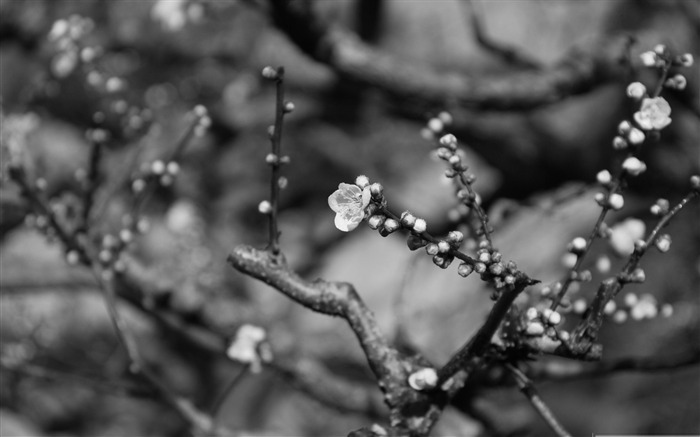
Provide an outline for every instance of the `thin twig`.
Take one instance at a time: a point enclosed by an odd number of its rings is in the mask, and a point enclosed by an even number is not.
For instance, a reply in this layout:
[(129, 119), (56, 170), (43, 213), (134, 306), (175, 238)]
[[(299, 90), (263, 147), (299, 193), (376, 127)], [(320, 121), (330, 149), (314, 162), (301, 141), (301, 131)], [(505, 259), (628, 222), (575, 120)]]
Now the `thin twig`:
[(519, 388), (532, 404), (536, 410), (548, 425), (555, 433), (558, 437), (569, 437), (572, 435), (563, 428), (547, 405), (544, 403), (531, 380), (513, 364), (506, 363), (506, 367), (513, 375)]
[(269, 216), (269, 239), (270, 249), (275, 257), (280, 254), (278, 222), (279, 206), (281, 155), (281, 147), (283, 120), (285, 112), (284, 89), (284, 67), (277, 67), (275, 77), (276, 93), (275, 121), (272, 134), (270, 138), (273, 158), (270, 164), (272, 168), (272, 175), (270, 180), (271, 210)]
[(250, 365), (245, 365), (240, 369), (226, 387), (223, 392), (221, 392), (214, 402), (211, 411), (211, 417), (216, 418), (219, 412), (225, 401), (239, 384), (249, 373), (250, 369)]

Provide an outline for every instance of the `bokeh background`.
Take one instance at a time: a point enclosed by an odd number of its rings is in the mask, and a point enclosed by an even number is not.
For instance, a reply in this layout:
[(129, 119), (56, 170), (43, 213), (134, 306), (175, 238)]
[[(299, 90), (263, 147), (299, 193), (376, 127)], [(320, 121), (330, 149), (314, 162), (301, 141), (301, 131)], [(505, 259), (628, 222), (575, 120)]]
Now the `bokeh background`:
[[(451, 229), (452, 191), (420, 130), (428, 119), (444, 108), (418, 102), (409, 105), (376, 89), (340, 78), (332, 69), (305, 56), (272, 22), (266, 2), (243, 1), (2, 0), (0, 8), (0, 60), (3, 130), (25, 126), (27, 163), (32, 175), (46, 179), (48, 194), (69, 204), (76, 171), (87, 164), (89, 147), (84, 135), (97, 111), (103, 111), (112, 139), (104, 156), (101, 231), (115, 232), (125, 211), (130, 190), (113, 182), (134, 171), (132, 156), (145, 163), (164, 155), (185, 131), (188, 111), (200, 103), (208, 108), (213, 122), (209, 133), (186, 149), (175, 184), (157, 191), (145, 213), (152, 227), (129, 250), (171, 295), (165, 313), (178, 315), (202, 342), (181, 337), (166, 322), (125, 303), (123, 307), (147, 362), (177, 391), (207, 411), (242, 367), (226, 358), (222, 341), (244, 323), (265, 327), (279, 362), (320, 362), (330, 374), (378, 393), (355, 339), (343, 321), (310, 313), (263, 284), (238, 274), (226, 264), (226, 255), (236, 244), (266, 245), (267, 224), (256, 208), (269, 192), (267, 127), (274, 119), (274, 88), (259, 75), (264, 65), (285, 66), (287, 97), (296, 107), (284, 126), (283, 148), (292, 160), (283, 172), (290, 182), (282, 197), (281, 246), (292, 266), (304, 276), (353, 282), (388, 336), (402, 336), (436, 364), (444, 363), (481, 323), (490, 306), (489, 294), (477, 280), (435, 268), (425, 254), (409, 252), (401, 236), (382, 238), (364, 226), (347, 235), (336, 230), (326, 197), (340, 184), (363, 174), (383, 184), (392, 210), (410, 209), (438, 233)], [(128, 375), (128, 362), (115, 337), (101, 296), (88, 272), (67, 266), (62, 248), (24, 224), (27, 207), (16, 186), (4, 179), (1, 187), (0, 296), (0, 435), (183, 435), (186, 427), (172, 411), (135, 389)], [(651, 86), (655, 77), (635, 64), (628, 76), (600, 83), (578, 95), (530, 110), (494, 111), (460, 109), (454, 113), (453, 133), (460, 139), (494, 225), (496, 246), (530, 275), (546, 283), (561, 278), (566, 242), (589, 231), (598, 211), (588, 187), (599, 170), (620, 165), (610, 146), (618, 123), (634, 111), (624, 89), (634, 77)], [(674, 50), (700, 55), (700, 2), (692, 0), (620, 0), (378, 1), (374, 8), (361, 0), (304, 1), (323, 21), (349, 29), (380, 50), (421, 65), (473, 75), (507, 75), (522, 69), (483, 45), (475, 38), (475, 15), (487, 36), (545, 68), (559, 62), (577, 43), (626, 33), (636, 36), (631, 58), (661, 42)], [(545, 401), (573, 434), (700, 434), (700, 368), (696, 365), (661, 373), (623, 373), (571, 381), (538, 383)], [(699, 349), (700, 209), (695, 201), (667, 228), (674, 241), (669, 254), (651, 253), (642, 260), (648, 280), (629, 289), (675, 305), (674, 317), (607, 325), (603, 328), (604, 359), (671, 355)], [(217, 416), (223, 424), (251, 435), (339, 435), (383, 419), (371, 414), (339, 412), (301, 392), (272, 369), (245, 377), (224, 403)], [(676, 202), (687, 192), (689, 176), (700, 170), (700, 71), (696, 65), (687, 71), (688, 89), (668, 95), (674, 121), (643, 154), (649, 170), (630, 185), (625, 207), (611, 222), (634, 216), (654, 225), (647, 208), (660, 196)], [(55, 21), (77, 14), (95, 21), (83, 44), (105, 49), (97, 64), (106, 77), (119, 77), (125, 86), (109, 94), (87, 86), (88, 71), (77, 66), (66, 73), (56, 67), (58, 49), (47, 37)], [(549, 431), (516, 388), (483, 388), (478, 405), (493, 417), (503, 435), (544, 435)], [(449, 408), (434, 435), (482, 435), (480, 422)], [(142, 125), (126, 125), (114, 104), (121, 101), (130, 108), (147, 108), (150, 116)], [(578, 292), (583, 299), (595, 292), (592, 285)], [(591, 259), (610, 250), (600, 243)], [(614, 270), (625, 261), (611, 254)]]

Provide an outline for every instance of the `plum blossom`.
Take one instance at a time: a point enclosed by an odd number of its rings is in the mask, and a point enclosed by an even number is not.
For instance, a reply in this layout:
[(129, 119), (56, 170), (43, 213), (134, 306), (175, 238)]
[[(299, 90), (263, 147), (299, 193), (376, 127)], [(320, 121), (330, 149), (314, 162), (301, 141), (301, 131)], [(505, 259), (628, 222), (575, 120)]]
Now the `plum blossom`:
[(340, 183), (338, 189), (328, 197), (328, 203), (331, 209), (336, 213), (335, 221), (335, 225), (340, 231), (347, 232), (354, 230), (364, 218), (366, 209), (370, 202), (371, 195), (369, 185), (362, 189), (358, 186), (353, 184)]
[(671, 108), (668, 102), (663, 97), (656, 97), (654, 98), (643, 98), (640, 110), (634, 114), (634, 118), (637, 123), (642, 129), (647, 130), (657, 129), (658, 130), (662, 129), (671, 123), (670, 112), (671, 114)]

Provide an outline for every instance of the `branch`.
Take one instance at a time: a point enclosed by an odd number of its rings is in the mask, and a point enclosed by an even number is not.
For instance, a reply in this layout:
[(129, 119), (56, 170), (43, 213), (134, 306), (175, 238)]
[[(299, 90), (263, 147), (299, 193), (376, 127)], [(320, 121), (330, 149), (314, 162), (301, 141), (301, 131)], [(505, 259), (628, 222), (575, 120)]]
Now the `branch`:
[(274, 23), (305, 53), (314, 59), (329, 66), (345, 78), (375, 87), (401, 98), (417, 99), (430, 105), (501, 110), (519, 110), (530, 109), (560, 101), (570, 96), (584, 93), (621, 74), (621, 63), (632, 39), (626, 36), (601, 38), (571, 50), (561, 61), (549, 68), (538, 71), (522, 71), (499, 76), (487, 75), (469, 75), (457, 72), (444, 71), (397, 58), (367, 45), (349, 31), (329, 27), (308, 11), (287, 0), (271, 0)]
[(289, 269), (282, 254), (276, 256), (268, 251), (262, 251), (244, 245), (235, 248), (228, 258), (229, 263), (240, 272), (262, 281), (276, 289), (301, 305), (316, 312), (345, 319), (355, 334), (383, 393), (385, 402), (389, 406), (391, 423), (400, 432), (423, 435), (428, 433), (440, 415), (446, 399), (441, 393), (420, 392), (410, 387), (407, 382), (410, 374), (426, 366), (419, 358), (404, 357), (392, 346), (380, 332), (374, 317), (351, 284), (318, 280), (311, 282), (305, 280)]
[(514, 365), (507, 363), (506, 367), (514, 377), (519, 388), (528, 399), (529, 399), (533, 406), (544, 420), (555, 433), (558, 437), (570, 437), (570, 435), (557, 420), (549, 408), (544, 402), (539, 395), (531, 380), (521, 371)]
[(625, 357), (605, 362), (587, 363), (576, 361), (561, 362), (557, 361), (549, 361), (540, 366), (532, 366), (532, 370), (527, 372), (531, 378), (556, 381), (561, 380), (569, 380), (590, 377), (606, 376), (618, 372), (635, 372), (646, 373), (670, 371), (700, 364), (700, 349), (689, 352), (668, 356), (662, 353), (648, 357)]

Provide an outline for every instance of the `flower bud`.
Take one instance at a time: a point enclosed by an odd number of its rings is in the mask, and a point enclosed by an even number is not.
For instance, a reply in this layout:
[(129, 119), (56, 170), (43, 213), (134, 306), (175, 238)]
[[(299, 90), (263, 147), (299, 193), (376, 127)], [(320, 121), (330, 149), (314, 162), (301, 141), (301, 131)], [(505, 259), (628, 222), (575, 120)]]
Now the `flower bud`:
[(400, 221), (402, 225), (403, 225), (408, 228), (412, 228), (414, 226), (416, 219), (416, 217), (408, 211), (404, 211), (401, 215)]
[(418, 218), (417, 218), (414, 223), (413, 228), (414, 232), (421, 233), (425, 232), (427, 227), (427, 225), (424, 219)]
[(603, 170), (599, 172), (598, 172), (596, 176), (597, 181), (602, 185), (606, 185), (610, 183), (612, 181), (612, 177), (611, 173), (607, 170)]
[(373, 215), (369, 217), (368, 222), (368, 226), (372, 229), (376, 230), (377, 229), (383, 225), (386, 219), (385, 215), (378, 214), (377, 215)]
[(626, 159), (625, 160), (622, 165), (623, 169), (628, 173), (633, 176), (637, 176), (647, 170), (646, 164), (642, 161), (635, 157), (631, 156)]
[(657, 60), (658, 59), (657, 54), (651, 51), (641, 53), (640, 56), (643, 65), (647, 67), (652, 67), (656, 66)]
[(624, 205), (624, 198), (621, 194), (617, 193), (612, 193), (609, 197), (608, 202), (609, 206), (614, 210), (620, 210)]
[(474, 268), (470, 265), (465, 263), (461, 263), (458, 267), (458, 274), (463, 277), (466, 277), (470, 275), (474, 270)]
[(667, 234), (662, 234), (656, 239), (654, 244), (659, 251), (663, 253), (668, 252), (670, 248), (671, 244), (671, 237)]
[(426, 246), (427, 242), (427, 241), (418, 236), (412, 234), (408, 236), (407, 241), (407, 245), (411, 251), (413, 251), (425, 246)]
[(639, 144), (643, 143), (645, 139), (645, 135), (640, 129), (636, 128), (632, 128), (628, 134), (628, 139), (631, 144)]
[(263, 214), (271, 214), (272, 212), (272, 207), (271, 203), (267, 200), (264, 200), (259, 203), (258, 207), (258, 211)]
[(541, 323), (537, 322), (533, 322), (528, 325), (526, 329), (526, 334), (530, 336), (539, 336), (543, 334), (545, 330), (543, 325)]
[(358, 186), (362, 189), (363, 189), (368, 186), (369, 186), (370, 182), (366, 175), (361, 175), (356, 178), (355, 183)]
[(693, 55), (689, 53), (687, 53), (678, 57), (678, 62), (681, 66), (685, 67), (689, 67), (693, 65), (694, 61)]
[(646, 94), (646, 87), (640, 82), (633, 82), (628, 85), (626, 92), (627, 92), (628, 97), (638, 100), (642, 99)]
[(267, 66), (263, 68), (262, 72), (262, 76), (267, 79), (273, 80), (278, 78), (278, 70), (270, 66)]
[(411, 374), (408, 379), (409, 386), (415, 390), (419, 391), (434, 388), (437, 384), (438, 380), (438, 376), (436, 371), (432, 368), (423, 368)]

